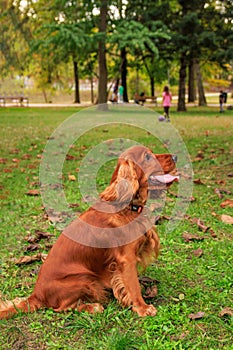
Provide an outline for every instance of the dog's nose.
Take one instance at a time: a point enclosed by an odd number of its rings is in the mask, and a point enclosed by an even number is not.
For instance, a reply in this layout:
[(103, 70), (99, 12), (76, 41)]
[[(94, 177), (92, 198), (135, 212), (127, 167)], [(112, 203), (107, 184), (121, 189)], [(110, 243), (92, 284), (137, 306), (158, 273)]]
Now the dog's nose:
[(172, 155), (172, 160), (176, 163), (178, 159), (178, 156), (176, 155)]

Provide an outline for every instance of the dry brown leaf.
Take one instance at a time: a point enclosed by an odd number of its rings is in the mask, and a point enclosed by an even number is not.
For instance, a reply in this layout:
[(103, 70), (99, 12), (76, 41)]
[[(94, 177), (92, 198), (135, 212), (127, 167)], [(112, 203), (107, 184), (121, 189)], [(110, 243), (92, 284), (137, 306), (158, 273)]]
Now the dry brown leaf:
[(193, 250), (193, 255), (197, 257), (201, 257), (203, 254), (203, 250), (201, 248), (197, 248), (199, 249)]
[(219, 314), (220, 317), (224, 317), (226, 315), (233, 316), (233, 308), (227, 307), (225, 307)]
[(203, 185), (204, 185), (204, 184), (200, 178), (196, 180), (193, 180), (194, 184)]
[(27, 242), (32, 244), (38, 242), (39, 240), (39, 238), (31, 235), (27, 236), (26, 235), (25, 239)]
[(6, 158), (0, 158), (0, 164), (6, 164), (7, 160)]
[(202, 150), (199, 150), (196, 156), (196, 158), (200, 159), (200, 160), (204, 159), (204, 154)]
[(15, 264), (18, 265), (27, 264), (37, 261), (44, 261), (47, 256), (47, 254), (39, 253), (33, 256), (23, 256), (16, 260), (15, 259)]
[(208, 231), (210, 228), (209, 226), (206, 226), (200, 218), (195, 218), (191, 219), (192, 222), (196, 224), (197, 224), (198, 228), (204, 232)]
[(69, 208), (76, 208), (80, 206), (80, 204), (76, 203), (69, 203)]
[(48, 232), (44, 232), (39, 230), (36, 230), (35, 233), (39, 240), (44, 239), (49, 239), (53, 236), (52, 234)]
[(31, 189), (33, 190), (28, 190), (30, 191), (26, 192), (27, 195), (32, 196), (39, 196), (40, 194), (40, 190), (36, 189)]
[(158, 282), (157, 280), (146, 276), (143, 276), (139, 277), (139, 279), (140, 283), (145, 284)]
[(9, 152), (12, 154), (17, 154), (21, 151), (20, 150), (16, 148), (14, 149), (13, 149)]
[(233, 207), (233, 199), (227, 199), (223, 201), (220, 205), (221, 208), (232, 207)]
[(217, 188), (216, 187), (214, 191), (217, 196), (221, 199), (224, 197), (220, 190)]
[(76, 181), (76, 179), (75, 175), (68, 175), (69, 182), (70, 181)]
[(202, 236), (195, 235), (190, 233), (186, 233), (186, 232), (182, 234), (182, 238), (183, 238), (185, 242), (188, 242), (196, 240), (199, 241), (204, 239), (204, 237)]
[(66, 156), (66, 160), (73, 161), (71, 160), (75, 160), (78, 159), (74, 156), (67, 154)]
[(200, 319), (204, 317), (205, 315), (205, 313), (200, 311), (196, 313), (197, 314), (192, 313), (187, 316), (192, 320)]
[(31, 155), (29, 154), (25, 154), (20, 158), (26, 160), (27, 160), (31, 159)]
[(147, 299), (153, 298), (157, 296), (158, 292), (157, 287), (156, 285), (151, 286), (153, 287), (148, 287), (145, 293), (144, 298)]
[(221, 217), (221, 221), (227, 224), (233, 224), (233, 217), (229, 215), (222, 214)]
[(34, 251), (39, 249), (40, 247), (40, 245), (38, 244), (31, 244), (27, 246), (25, 250), (26, 251)]
[(16, 158), (14, 158), (13, 157), (12, 162), (17, 163), (21, 162), (20, 161), (20, 159)]

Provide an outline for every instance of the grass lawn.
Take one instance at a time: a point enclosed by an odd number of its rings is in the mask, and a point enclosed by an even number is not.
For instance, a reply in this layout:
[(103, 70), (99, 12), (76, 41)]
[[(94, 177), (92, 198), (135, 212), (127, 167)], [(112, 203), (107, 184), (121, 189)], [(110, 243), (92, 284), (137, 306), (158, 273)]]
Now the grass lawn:
[[(163, 217), (172, 213), (177, 197), (177, 184), (170, 188), (157, 229), (161, 240), (162, 249), (158, 260), (145, 270), (142, 275), (152, 278), (142, 284), (143, 295), (147, 294), (147, 288), (153, 288), (154, 279), (158, 280), (158, 295), (147, 299), (147, 303), (153, 303), (158, 311), (156, 317), (139, 318), (129, 310), (124, 309), (112, 298), (102, 314), (91, 315), (84, 313), (70, 312), (58, 314), (50, 310), (41, 310), (33, 314), (20, 314), (9, 320), (0, 320), (0, 349), (16, 350), (21, 349), (112, 349), (116, 350), (131, 349), (165, 350), (178, 349), (233, 349), (232, 340), (233, 332), (233, 243), (232, 224), (223, 222), (224, 215), (233, 216), (231, 204), (219, 206), (224, 200), (233, 199), (233, 114), (230, 110), (220, 115), (218, 108), (205, 108), (191, 107), (184, 113), (171, 112), (171, 123), (180, 133), (191, 157), (194, 174), (192, 200), (183, 219), (171, 233), (166, 231), (167, 220)], [(39, 194), (39, 168), (44, 148), (52, 132), (65, 120), (80, 109), (76, 108), (0, 108), (0, 128), (1, 132), (0, 145), (0, 187), (1, 209), (0, 236), (0, 298), (9, 300), (19, 297), (28, 296), (32, 291), (41, 262), (37, 261), (26, 264), (16, 264), (16, 260), (24, 256), (40, 256), (47, 253), (60, 232), (49, 220), (44, 210), (42, 200)], [(148, 146), (156, 152), (157, 144), (153, 136), (133, 127), (115, 125), (110, 127), (98, 127), (83, 135), (70, 149), (63, 168), (63, 185), (67, 200), (79, 213), (87, 208), (78, 190), (77, 175), (81, 160), (87, 155), (91, 148), (104, 140), (119, 138), (130, 138)], [(100, 191), (105, 187), (112, 173), (112, 162), (100, 169), (97, 178), (97, 187)], [(165, 145), (159, 145), (158, 150), (162, 149)], [(161, 108), (157, 106), (156, 111), (161, 112)]]

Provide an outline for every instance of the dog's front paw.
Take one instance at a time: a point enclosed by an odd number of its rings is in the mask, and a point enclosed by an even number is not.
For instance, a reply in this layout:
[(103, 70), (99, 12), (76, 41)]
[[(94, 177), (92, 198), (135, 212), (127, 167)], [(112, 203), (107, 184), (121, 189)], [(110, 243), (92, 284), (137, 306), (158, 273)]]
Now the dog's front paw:
[(137, 307), (133, 307), (133, 311), (135, 311), (138, 315), (142, 317), (149, 316), (155, 316), (157, 312), (156, 308), (152, 305), (144, 305), (146, 306)]

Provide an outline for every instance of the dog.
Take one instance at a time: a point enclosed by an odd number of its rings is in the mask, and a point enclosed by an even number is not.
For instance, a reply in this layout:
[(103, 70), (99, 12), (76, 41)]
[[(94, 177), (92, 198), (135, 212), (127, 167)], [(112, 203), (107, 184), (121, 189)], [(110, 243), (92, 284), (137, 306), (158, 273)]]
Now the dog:
[(153, 305), (146, 304), (142, 296), (138, 277), (137, 268), (140, 264), (145, 268), (159, 253), (159, 238), (147, 214), (146, 203), (149, 191), (166, 188), (179, 178), (173, 174), (176, 169), (176, 156), (168, 154), (153, 154), (147, 147), (136, 145), (123, 152), (118, 161), (109, 185), (100, 195), (99, 201), (68, 225), (56, 241), (40, 269), (34, 290), (28, 298), (0, 305), (0, 319), (7, 319), (20, 312), (33, 312), (41, 308), (50, 308), (58, 312), (72, 309), (94, 313), (103, 311), (103, 304), (107, 303), (109, 292), (112, 292), (114, 296), (123, 307), (129, 307), (140, 316), (155, 316), (157, 311)]

